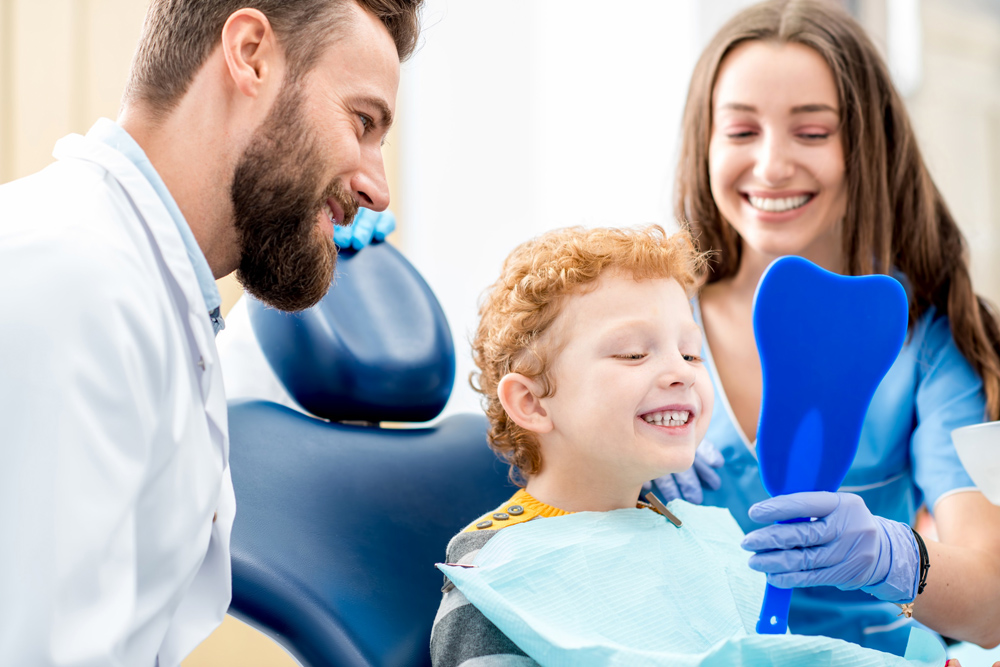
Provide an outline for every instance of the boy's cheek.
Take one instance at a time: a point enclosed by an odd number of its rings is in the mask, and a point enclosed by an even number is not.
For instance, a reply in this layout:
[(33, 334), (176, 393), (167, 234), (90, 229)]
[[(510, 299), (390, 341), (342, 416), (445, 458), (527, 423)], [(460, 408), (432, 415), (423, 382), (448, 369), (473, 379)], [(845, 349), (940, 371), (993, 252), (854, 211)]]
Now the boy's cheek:
[(710, 414), (703, 413), (703, 414), (696, 425), (696, 431), (695, 446), (699, 445), (706, 435), (710, 419)]
[(698, 425), (698, 433), (699, 441), (705, 435), (713, 413), (715, 395), (709, 380), (707, 385), (708, 391), (704, 392), (702, 398), (702, 412), (699, 418)]
[(697, 420), (695, 432), (696, 434), (696, 444), (700, 444), (706, 433), (710, 424), (714, 405), (714, 394), (710, 392), (704, 400), (702, 407), (702, 411)]

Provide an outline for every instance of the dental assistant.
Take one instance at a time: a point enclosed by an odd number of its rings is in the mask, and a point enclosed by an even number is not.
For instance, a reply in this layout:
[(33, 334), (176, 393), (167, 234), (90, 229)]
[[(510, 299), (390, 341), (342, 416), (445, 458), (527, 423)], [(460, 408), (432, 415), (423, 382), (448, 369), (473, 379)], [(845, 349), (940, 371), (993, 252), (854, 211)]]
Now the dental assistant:
[(99, 120), (85, 136), (70, 135), (56, 144), (54, 165), (0, 188), (0, 625), (0, 665), (174, 667), (222, 622), (231, 594), (229, 538), (236, 507), (228, 466), (227, 406), (214, 336), (223, 326), (215, 279), (236, 270), (244, 287), (267, 304), (294, 311), (316, 303), (329, 288), (336, 259), (332, 225), (349, 222), (360, 204), (379, 212), (389, 204), (380, 148), (395, 107), (400, 61), (410, 54), (417, 40), (419, 0), (249, 0), (152, 0), (118, 121)]
[[(772, 584), (794, 588), (789, 625), (793, 632), (837, 637), (900, 654), (915, 620), (949, 637), (995, 647), (1000, 637), (1000, 510), (981, 495), (958, 460), (949, 432), (1000, 414), (1000, 331), (993, 312), (973, 294), (964, 239), (923, 163), (904, 107), (879, 56), (860, 26), (834, 2), (776, 0), (755, 5), (733, 18), (708, 45), (694, 71), (686, 107), (676, 193), (677, 211), (703, 250), (713, 251), (707, 279), (694, 306), (706, 336), (705, 355), (716, 390), (716, 409), (706, 437), (723, 455), (716, 476), (706, 475), (705, 503), (728, 507), (746, 532), (750, 566), (766, 573)], [(858, 454), (840, 493), (793, 494), (769, 500), (762, 486), (754, 451), (763, 380), (751, 322), (754, 290), (767, 264), (781, 255), (800, 255), (843, 275), (887, 273), (902, 281), (910, 300), (909, 334), (905, 347), (876, 393), (863, 428)], [(938, 536), (920, 535), (909, 529), (922, 503), (934, 514)], [(768, 525), (800, 517), (816, 517), (812, 522)]]

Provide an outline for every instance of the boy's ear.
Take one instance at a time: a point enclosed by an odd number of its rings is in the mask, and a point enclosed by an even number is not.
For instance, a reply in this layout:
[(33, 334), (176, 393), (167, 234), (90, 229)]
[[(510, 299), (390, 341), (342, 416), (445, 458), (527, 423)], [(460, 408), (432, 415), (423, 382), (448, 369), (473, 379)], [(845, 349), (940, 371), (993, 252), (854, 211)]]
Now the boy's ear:
[(538, 383), (531, 379), (518, 373), (509, 373), (502, 378), (498, 384), (497, 391), (500, 402), (510, 419), (526, 430), (537, 433), (546, 433), (552, 430), (553, 424), (539, 397), (541, 393)]

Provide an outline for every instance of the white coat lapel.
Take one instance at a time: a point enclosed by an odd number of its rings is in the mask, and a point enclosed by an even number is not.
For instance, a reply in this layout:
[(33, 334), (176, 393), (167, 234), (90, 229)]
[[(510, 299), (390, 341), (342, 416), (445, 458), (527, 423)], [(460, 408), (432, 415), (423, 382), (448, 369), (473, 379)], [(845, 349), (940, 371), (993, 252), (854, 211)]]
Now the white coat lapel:
[(159, 662), (163, 665), (176, 665), (203, 640), (208, 630), (221, 623), (231, 598), (230, 535), (236, 508), (228, 461), (228, 414), (214, 334), (197, 278), (178, 230), (166, 207), (146, 178), (127, 157), (99, 141), (78, 135), (71, 135), (57, 142), (54, 155), (58, 160), (79, 159), (100, 165), (117, 181), (129, 199), (152, 242), (152, 249), (171, 294), (176, 301), (192, 358), (190, 363), (199, 382), (210, 438), (221, 454), (223, 466), (216, 515), (213, 520), (208, 550), (192, 583), (174, 617), (185, 621), (171, 624), (159, 650)]
[(178, 298), (187, 315), (185, 326), (194, 358), (190, 362), (195, 365), (208, 420), (213, 431), (212, 440), (217, 443), (223, 456), (224, 464), (228, 466), (228, 436), (227, 409), (213, 330), (194, 270), (179, 232), (165, 205), (149, 182), (130, 160), (119, 152), (99, 141), (76, 134), (59, 139), (52, 154), (58, 159), (79, 159), (95, 163), (106, 169), (119, 183), (137, 210), (138, 216), (155, 242), (153, 252), (158, 252), (174, 285), (170, 289)]

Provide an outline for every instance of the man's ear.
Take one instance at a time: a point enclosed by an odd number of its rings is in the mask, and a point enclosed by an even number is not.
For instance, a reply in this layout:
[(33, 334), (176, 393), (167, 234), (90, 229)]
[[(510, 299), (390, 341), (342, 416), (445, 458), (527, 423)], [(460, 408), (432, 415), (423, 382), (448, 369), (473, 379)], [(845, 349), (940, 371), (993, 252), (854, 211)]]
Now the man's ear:
[(274, 32), (266, 16), (258, 10), (250, 8), (242, 8), (230, 15), (223, 28), (221, 46), (227, 67), (235, 86), (243, 95), (253, 98), (257, 97), (278, 71), (277, 65), (281, 55)]
[(518, 373), (509, 373), (502, 378), (498, 384), (497, 391), (500, 402), (510, 419), (526, 430), (537, 433), (546, 433), (552, 430), (553, 426), (552, 422), (540, 399), (541, 390), (538, 382)]

